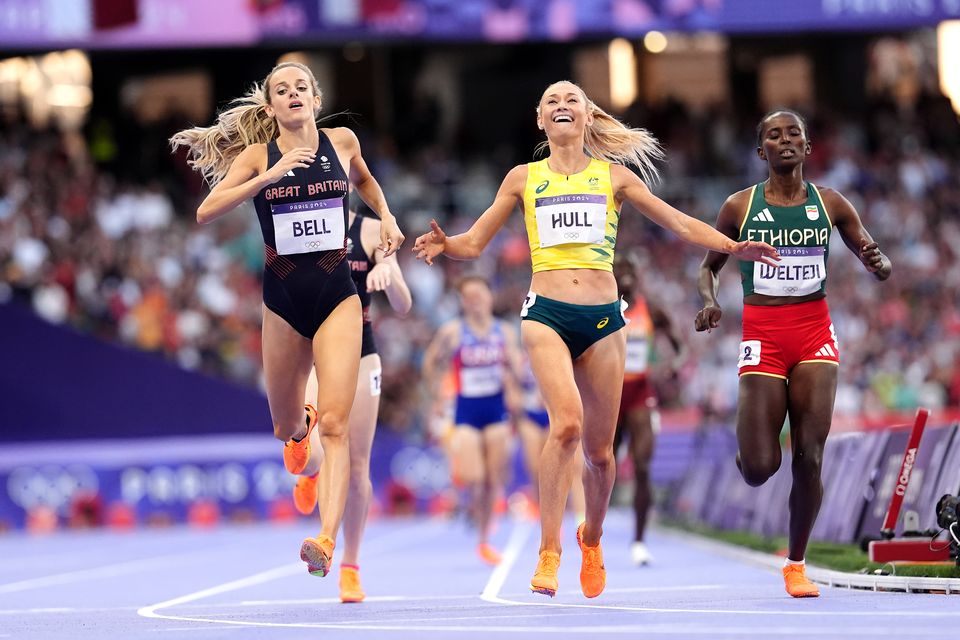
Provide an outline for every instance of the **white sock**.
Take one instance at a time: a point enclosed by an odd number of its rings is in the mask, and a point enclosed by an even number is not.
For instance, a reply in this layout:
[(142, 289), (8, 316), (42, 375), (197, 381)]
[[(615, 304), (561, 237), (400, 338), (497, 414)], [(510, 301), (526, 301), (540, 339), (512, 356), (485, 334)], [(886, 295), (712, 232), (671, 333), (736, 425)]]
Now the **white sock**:
[(801, 565), (801, 566), (805, 565), (805, 561), (806, 560), (802, 559), (798, 561), (793, 560), (788, 557), (787, 557), (784, 562), (784, 566), (797, 565)]

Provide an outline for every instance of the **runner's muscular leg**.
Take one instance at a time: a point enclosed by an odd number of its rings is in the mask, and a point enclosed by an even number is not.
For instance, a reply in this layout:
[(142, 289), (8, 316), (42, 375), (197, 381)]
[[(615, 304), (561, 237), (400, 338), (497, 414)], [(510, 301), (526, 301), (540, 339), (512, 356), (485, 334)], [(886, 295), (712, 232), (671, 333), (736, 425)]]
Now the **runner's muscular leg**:
[(275, 436), (284, 443), (294, 437), (300, 437), (305, 433), (304, 392), (313, 357), (310, 341), (303, 337), (284, 320), (264, 305), (263, 307), (262, 345), (265, 385)]
[(602, 534), (602, 525), (607, 511), (616, 473), (613, 445), (621, 398), (626, 346), (625, 331), (619, 330), (594, 343), (574, 364), (575, 376), (582, 400), (584, 420), (582, 435), (584, 460), (583, 479), (586, 513), (585, 525), (583, 529), (583, 543), (588, 546), (596, 546)]
[(510, 433), (508, 425), (502, 422), (489, 425), (482, 431), (483, 449), (484, 478), (481, 487), (481, 503), (483, 508), (480, 513), (481, 519), (478, 524), (480, 528), (482, 542), (486, 542), (491, 531), (495, 504), (500, 490), (503, 484)]
[(781, 463), (781, 449), (779, 437), (785, 420), (787, 407), (787, 383), (781, 378), (756, 374), (745, 374), (740, 376), (737, 415), (738, 467), (745, 481), (752, 486), (760, 486), (777, 471)]
[(362, 316), (358, 297), (354, 295), (343, 300), (329, 315), (315, 334), (313, 342), (313, 357), (319, 391), (316, 405), (319, 418), (318, 427), (324, 455), (320, 481), (319, 500), (321, 523), (321, 534), (336, 538), (345, 505), (349, 482), (348, 420), (355, 394), (360, 360)]
[(583, 419), (583, 408), (574, 376), (573, 365), (566, 345), (554, 330), (541, 323), (527, 320), (521, 323), (522, 340), (527, 353), (549, 417), (549, 431), (540, 460), (539, 487), (540, 497), (541, 533), (540, 551), (561, 552), (560, 532), (564, 510), (573, 474), (573, 460), (576, 447), (581, 438)]
[(800, 363), (792, 371), (788, 388), (791, 440), (793, 450), (792, 469), (793, 483), (789, 499), (790, 513), (789, 559), (803, 560), (811, 531), (820, 508), (823, 491), (820, 473), (821, 469), (823, 448), (831, 426), (838, 376), (838, 366), (826, 363)]
[(646, 523), (650, 505), (651, 495), (649, 473), (654, 444), (654, 437), (651, 419), (651, 409), (646, 407), (629, 410), (624, 418), (625, 426), (629, 434), (630, 449), (634, 470), (634, 491), (635, 541), (643, 541)]
[(370, 458), (379, 409), (379, 388), (379, 381), (373, 381), (370, 377), (382, 368), (379, 355), (374, 353), (366, 356), (361, 359), (356, 392), (348, 423), (350, 462), (350, 477), (347, 501), (343, 517), (344, 551), (342, 563), (357, 565), (359, 560), (359, 548), (366, 521), (372, 494), (372, 488), (370, 478)]

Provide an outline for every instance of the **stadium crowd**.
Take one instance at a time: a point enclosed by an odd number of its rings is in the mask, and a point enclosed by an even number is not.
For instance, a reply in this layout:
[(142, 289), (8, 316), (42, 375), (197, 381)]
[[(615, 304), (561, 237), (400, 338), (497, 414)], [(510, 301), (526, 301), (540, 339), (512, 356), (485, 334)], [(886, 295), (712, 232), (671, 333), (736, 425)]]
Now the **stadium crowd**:
[[(166, 157), (150, 179), (135, 178), (95, 160), (94, 144), (78, 136), (2, 125), (0, 137), (0, 301), (31, 305), (39, 317), (105, 339), (163, 355), (186, 368), (256, 386), (260, 380), (260, 282), (262, 244), (252, 208), (202, 228), (193, 216), (201, 192), (194, 178), (185, 176), (183, 157)], [(922, 405), (935, 409), (960, 406), (960, 125), (945, 100), (925, 99), (907, 111), (880, 102), (856, 117), (811, 113), (812, 156), (806, 178), (843, 191), (894, 264), (893, 278), (876, 284), (836, 239), (827, 293), (843, 353), (837, 414), (879, 413)], [(429, 268), (402, 250), (401, 263), (414, 296), (414, 309), (407, 318), (395, 318), (381, 299), (373, 315), (384, 367), (382, 422), (401, 431), (422, 430), (427, 413), (418, 376), (422, 352), (438, 326), (458, 311), (453, 286), (458, 274), (479, 272), (489, 277), (497, 295), (497, 313), (515, 319), (529, 282), (529, 253), (521, 216), (516, 216), (477, 264), (444, 260)], [(736, 359), (741, 302), (736, 270), (726, 269), (721, 287), (724, 321), (711, 335), (693, 333), (693, 318), (700, 305), (695, 279), (702, 253), (677, 241), (634, 212), (623, 211), (618, 250), (637, 252), (645, 268), (645, 291), (668, 309), (686, 337), (690, 355), (677, 373), (662, 365), (654, 369), (663, 406), (694, 406), (724, 420), (732, 415), (737, 393)], [(650, 128), (664, 142), (668, 158), (659, 192), (682, 210), (712, 223), (724, 196), (763, 178), (763, 164), (755, 158), (755, 117), (737, 117), (724, 108), (693, 115), (674, 103), (656, 109), (632, 108), (623, 119)], [(462, 231), (491, 201), (507, 165), (531, 159), (532, 149), (515, 149), (495, 159), (472, 157), (436, 142), (399, 156), (393, 143), (361, 132), (372, 166), (408, 239), (424, 231), (434, 217), (450, 232)]]

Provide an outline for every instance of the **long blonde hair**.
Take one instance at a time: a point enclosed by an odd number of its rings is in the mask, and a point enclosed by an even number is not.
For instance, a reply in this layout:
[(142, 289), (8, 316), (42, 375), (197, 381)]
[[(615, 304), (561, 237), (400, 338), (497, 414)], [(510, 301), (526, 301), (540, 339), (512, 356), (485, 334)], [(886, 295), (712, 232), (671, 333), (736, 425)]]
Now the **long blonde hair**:
[[(172, 136), (169, 141), (174, 152), (181, 146), (188, 148), (188, 165), (201, 173), (205, 181), (212, 187), (224, 178), (233, 162), (243, 149), (251, 145), (266, 143), (276, 138), (279, 132), (276, 120), (266, 113), (266, 107), (271, 103), (269, 82), (276, 72), (286, 67), (295, 67), (307, 73), (314, 95), (323, 97), (313, 72), (305, 65), (295, 62), (285, 62), (275, 66), (261, 83), (255, 83), (245, 95), (230, 102), (228, 109), (219, 113), (214, 124), (208, 127), (195, 127), (181, 131)], [(319, 109), (313, 116), (319, 116)]]
[[(587, 154), (594, 158), (608, 162), (636, 166), (645, 184), (654, 184), (660, 180), (659, 171), (655, 163), (664, 160), (665, 156), (663, 149), (658, 140), (646, 129), (629, 127), (594, 103), (577, 84), (569, 81), (559, 81), (550, 85), (544, 92), (557, 84), (566, 83), (575, 87), (583, 97), (587, 112), (593, 116), (593, 123), (585, 128), (584, 147)], [(544, 140), (538, 145), (534, 153), (538, 154), (549, 148), (549, 141)], [(537, 111), (539, 115), (540, 108), (538, 103)]]

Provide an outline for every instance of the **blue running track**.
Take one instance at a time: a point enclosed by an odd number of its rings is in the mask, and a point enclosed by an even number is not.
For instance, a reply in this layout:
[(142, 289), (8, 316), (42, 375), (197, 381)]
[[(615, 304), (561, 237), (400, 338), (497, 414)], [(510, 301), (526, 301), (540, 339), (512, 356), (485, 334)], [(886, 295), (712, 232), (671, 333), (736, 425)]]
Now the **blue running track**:
[(425, 519), (381, 519), (370, 522), (360, 565), (367, 600), (364, 604), (339, 604), (335, 572), (323, 580), (308, 575), (298, 556), (300, 539), (315, 532), (308, 521), (282, 525), (227, 525), (207, 531), (179, 527), (119, 533), (95, 531), (33, 537), (17, 534), (0, 537), (0, 638), (151, 639), (335, 638), (404, 640), (513, 638), (536, 637), (540, 639), (609, 637), (738, 639), (745, 638), (886, 638), (926, 640), (953, 635), (960, 619), (960, 600), (953, 596), (882, 593), (823, 587), (820, 599), (793, 600), (785, 594), (779, 573), (717, 555), (670, 533), (654, 531), (648, 542), (656, 563), (640, 570), (628, 564), (629, 521), (625, 513), (612, 513), (607, 523), (604, 544), (609, 586), (600, 597), (589, 601), (579, 593), (579, 559), (572, 522), (565, 527), (566, 550), (560, 572), (560, 591), (555, 599), (529, 593), (528, 584), (537, 559), (538, 527), (532, 523), (504, 519), (494, 540), (504, 552), (504, 563), (494, 571), (482, 564), (474, 553), (475, 537), (461, 522)]

